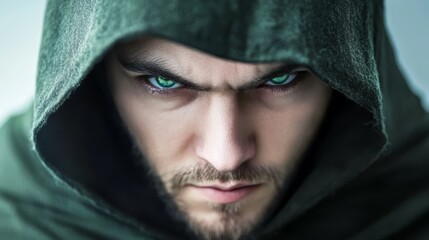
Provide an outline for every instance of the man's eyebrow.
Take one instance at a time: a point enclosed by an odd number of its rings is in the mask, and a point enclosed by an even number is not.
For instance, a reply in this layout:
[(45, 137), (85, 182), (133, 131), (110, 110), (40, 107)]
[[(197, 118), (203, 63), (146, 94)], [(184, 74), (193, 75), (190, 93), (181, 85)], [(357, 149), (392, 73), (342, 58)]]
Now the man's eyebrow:
[[(161, 76), (172, 80), (194, 90), (201, 91), (208, 91), (213, 89), (213, 86), (196, 84), (184, 76), (181, 76), (172, 72), (168, 69), (168, 65), (163, 61), (159, 60), (148, 60), (138, 57), (134, 57), (136, 58), (124, 59), (118, 58), (121, 65), (127, 70), (133, 72), (156, 76)], [(285, 63), (271, 70), (260, 77), (256, 77), (252, 79), (247, 83), (237, 88), (236, 90), (246, 90), (254, 88), (259, 86), (268, 80), (277, 76), (290, 72), (297, 66), (295, 65)]]
[(170, 79), (176, 82), (186, 86), (194, 90), (201, 91), (206, 91), (212, 88), (209, 86), (200, 85), (196, 84), (189, 80), (185, 77), (174, 73), (169, 70), (167, 65), (161, 60), (152, 60), (150, 61), (136, 57), (131, 59), (125, 59), (117, 58), (122, 66), (129, 71), (139, 73), (145, 74), (146, 75), (161, 76), (165, 78)]

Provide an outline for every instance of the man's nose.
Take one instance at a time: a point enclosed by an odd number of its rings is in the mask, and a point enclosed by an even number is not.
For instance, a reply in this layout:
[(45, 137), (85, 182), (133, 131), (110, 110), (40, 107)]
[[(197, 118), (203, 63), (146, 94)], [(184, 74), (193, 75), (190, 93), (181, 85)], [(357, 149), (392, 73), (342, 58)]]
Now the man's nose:
[(202, 127), (199, 144), (197, 148), (197, 156), (208, 162), (219, 171), (231, 171), (237, 169), (240, 165), (254, 157), (255, 153), (255, 141), (251, 130), (247, 127), (246, 120), (240, 110), (236, 96), (231, 95), (227, 96), (214, 96), (209, 102), (208, 106), (202, 119), (206, 122)]

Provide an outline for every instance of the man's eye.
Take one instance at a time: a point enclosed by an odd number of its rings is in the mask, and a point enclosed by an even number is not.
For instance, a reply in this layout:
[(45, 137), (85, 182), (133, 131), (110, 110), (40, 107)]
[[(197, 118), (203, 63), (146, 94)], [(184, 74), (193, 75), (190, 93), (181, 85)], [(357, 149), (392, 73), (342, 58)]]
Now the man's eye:
[(297, 74), (298, 73), (287, 73), (273, 78), (264, 83), (266, 84), (264, 85), (275, 86), (282, 86), (290, 84), (296, 78)]
[(172, 80), (159, 76), (149, 76), (148, 78), (147, 76), (147, 81), (156, 88), (161, 89), (173, 89), (178, 88), (182, 86), (183, 85)]

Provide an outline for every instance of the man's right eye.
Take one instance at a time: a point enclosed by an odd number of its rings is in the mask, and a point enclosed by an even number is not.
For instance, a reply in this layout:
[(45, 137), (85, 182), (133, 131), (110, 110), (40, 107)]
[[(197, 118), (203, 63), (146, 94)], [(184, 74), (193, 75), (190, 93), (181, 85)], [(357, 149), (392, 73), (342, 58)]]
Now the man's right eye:
[(179, 83), (170, 79), (165, 78), (160, 76), (147, 76), (147, 81), (154, 87), (160, 89), (173, 89), (177, 88), (182, 87), (182, 84)]

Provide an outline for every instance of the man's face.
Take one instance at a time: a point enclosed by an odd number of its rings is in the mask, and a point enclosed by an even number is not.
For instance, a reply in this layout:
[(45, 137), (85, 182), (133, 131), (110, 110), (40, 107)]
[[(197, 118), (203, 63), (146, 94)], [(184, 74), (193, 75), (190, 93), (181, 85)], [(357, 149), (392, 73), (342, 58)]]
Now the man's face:
[(249, 232), (264, 216), (286, 188), (288, 180), (297, 163), (316, 132), (325, 112), (331, 90), (324, 83), (303, 67), (286, 65), (282, 63), (252, 64), (221, 59), (166, 40), (147, 38), (117, 47), (109, 58), (108, 65), (114, 99), (120, 114), (141, 153), (147, 160), (152, 169), (163, 183), (163, 187), (195, 232), (204, 238), (237, 238)]

